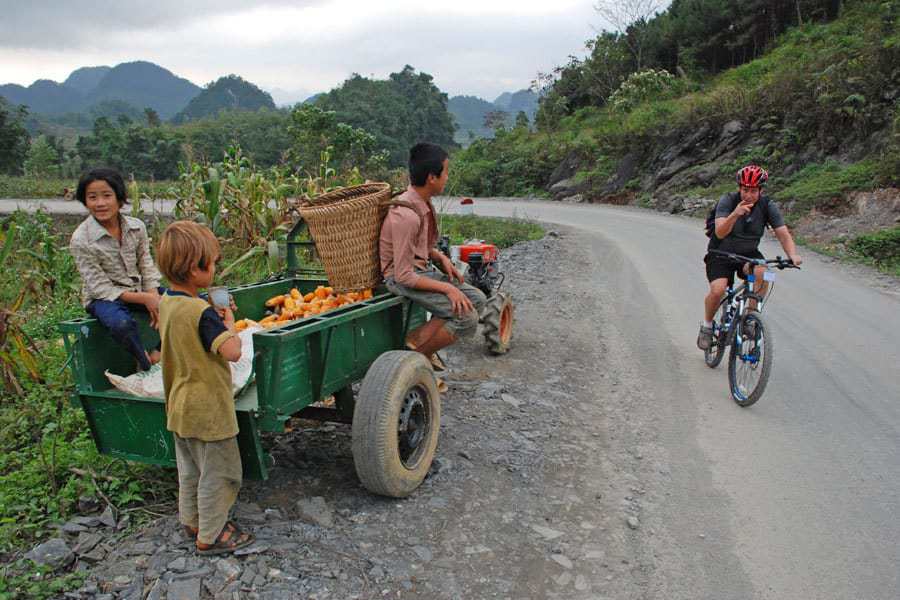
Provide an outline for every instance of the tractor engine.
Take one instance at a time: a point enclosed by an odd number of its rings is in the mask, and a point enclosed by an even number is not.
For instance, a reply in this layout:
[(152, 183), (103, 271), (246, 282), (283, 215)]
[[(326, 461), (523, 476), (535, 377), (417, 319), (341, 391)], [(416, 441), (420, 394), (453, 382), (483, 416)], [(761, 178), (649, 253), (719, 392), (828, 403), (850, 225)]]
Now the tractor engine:
[(503, 280), (503, 276), (499, 271), (498, 263), (499, 253), (495, 245), (473, 240), (459, 246), (460, 260), (469, 266), (465, 276), (468, 282), (479, 289), (488, 297), (492, 296)]
[(509, 351), (512, 335), (514, 304), (509, 294), (499, 290), (504, 280), (504, 274), (499, 271), (499, 252), (496, 246), (480, 240), (470, 240), (460, 246), (451, 249), (448, 236), (443, 236), (438, 243), (438, 249), (458, 264), (466, 263), (464, 277), (466, 282), (482, 291), (487, 299), (487, 303), (479, 316), (488, 351), (496, 355), (504, 354)]

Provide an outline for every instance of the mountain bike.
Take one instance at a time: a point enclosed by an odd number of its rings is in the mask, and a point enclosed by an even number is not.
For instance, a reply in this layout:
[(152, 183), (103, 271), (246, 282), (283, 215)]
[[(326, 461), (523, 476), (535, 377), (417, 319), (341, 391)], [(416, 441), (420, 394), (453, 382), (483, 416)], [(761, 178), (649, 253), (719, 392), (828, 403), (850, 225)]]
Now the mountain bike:
[[(752, 266), (745, 282), (736, 287), (730, 285), (718, 307), (713, 324), (712, 344), (704, 352), (705, 363), (711, 368), (716, 368), (720, 363), (727, 347), (731, 346), (728, 365), (728, 375), (731, 396), (738, 405), (745, 407), (752, 405), (762, 396), (768, 381), (774, 356), (773, 337), (761, 315), (764, 306), (774, 290), (775, 274), (772, 269), (801, 268), (790, 261), (779, 256), (774, 259), (757, 259), (717, 250), (709, 251), (743, 264), (748, 263)], [(763, 277), (768, 284), (767, 292), (763, 295), (758, 293), (758, 285), (752, 268), (756, 266), (765, 266), (766, 270)]]

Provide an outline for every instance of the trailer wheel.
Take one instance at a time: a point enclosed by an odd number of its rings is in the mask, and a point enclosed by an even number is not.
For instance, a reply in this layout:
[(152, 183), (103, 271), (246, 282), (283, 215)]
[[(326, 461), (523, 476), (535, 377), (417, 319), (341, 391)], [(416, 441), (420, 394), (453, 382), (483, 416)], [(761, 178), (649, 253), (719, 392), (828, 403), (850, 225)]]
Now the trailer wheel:
[(379, 356), (367, 371), (359, 390), (353, 416), (352, 433), (352, 446), (355, 468), (361, 482), (368, 490), (381, 495), (400, 498), (408, 495), (418, 487), (426, 476), (433, 460), (438, 440), (440, 421), (440, 399), (431, 365), (421, 353), (406, 351), (390, 351)]
[(493, 354), (498, 355), (504, 354), (509, 351), (512, 335), (514, 306), (510, 297), (505, 293), (499, 292), (489, 298), (482, 314), (483, 331), (488, 351)]

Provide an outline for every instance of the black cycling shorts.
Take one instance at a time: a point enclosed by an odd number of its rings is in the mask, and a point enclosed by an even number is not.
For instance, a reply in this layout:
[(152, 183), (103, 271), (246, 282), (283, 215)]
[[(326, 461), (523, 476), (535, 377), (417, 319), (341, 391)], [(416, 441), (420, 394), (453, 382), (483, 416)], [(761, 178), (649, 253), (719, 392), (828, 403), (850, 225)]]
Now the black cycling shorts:
[[(708, 281), (711, 282), (717, 279), (726, 278), (730, 287), (734, 284), (734, 276), (736, 272), (741, 279), (746, 280), (746, 275), (743, 270), (744, 263), (733, 261), (723, 256), (709, 253), (703, 258), (706, 265), (706, 272)], [(757, 250), (747, 253), (742, 254), (750, 258), (764, 259), (764, 256)]]

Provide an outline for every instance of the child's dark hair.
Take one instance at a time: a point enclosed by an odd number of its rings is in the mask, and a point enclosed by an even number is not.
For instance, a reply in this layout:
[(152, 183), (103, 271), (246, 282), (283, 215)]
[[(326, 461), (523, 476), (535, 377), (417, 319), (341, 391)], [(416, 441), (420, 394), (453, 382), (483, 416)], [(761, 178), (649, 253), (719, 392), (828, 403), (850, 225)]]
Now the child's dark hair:
[(75, 195), (77, 200), (83, 204), (86, 204), (86, 190), (88, 185), (99, 180), (105, 181), (113, 189), (120, 207), (127, 201), (127, 189), (123, 177), (117, 170), (110, 168), (95, 168), (83, 174), (79, 180)]
[(409, 174), (412, 185), (421, 187), (425, 185), (430, 174), (439, 178), (443, 170), (443, 163), (449, 156), (447, 152), (439, 146), (431, 143), (419, 143), (410, 148), (409, 163)]

